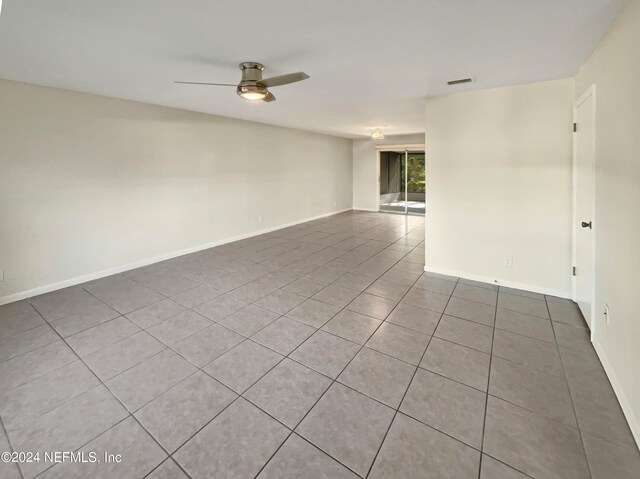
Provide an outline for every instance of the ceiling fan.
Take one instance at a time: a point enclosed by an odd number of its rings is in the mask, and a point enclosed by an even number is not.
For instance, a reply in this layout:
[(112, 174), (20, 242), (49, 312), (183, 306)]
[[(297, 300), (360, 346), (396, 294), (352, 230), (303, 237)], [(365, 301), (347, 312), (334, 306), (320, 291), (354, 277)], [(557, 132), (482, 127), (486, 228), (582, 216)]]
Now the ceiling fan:
[(173, 83), (201, 85), (226, 86), (236, 87), (237, 94), (243, 98), (249, 100), (261, 100), (266, 102), (270, 102), (276, 100), (275, 96), (267, 88), (289, 84), (308, 79), (310, 76), (303, 72), (299, 72), (282, 75), (265, 79), (261, 78), (264, 67), (262, 64), (254, 62), (244, 62), (239, 65), (242, 74), (242, 78), (239, 84), (210, 83), (177, 81)]

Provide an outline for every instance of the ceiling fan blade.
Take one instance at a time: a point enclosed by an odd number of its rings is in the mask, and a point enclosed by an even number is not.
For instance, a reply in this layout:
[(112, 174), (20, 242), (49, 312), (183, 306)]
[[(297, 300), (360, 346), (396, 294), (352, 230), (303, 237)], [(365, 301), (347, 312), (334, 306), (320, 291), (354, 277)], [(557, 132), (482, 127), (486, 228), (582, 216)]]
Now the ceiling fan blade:
[(266, 96), (263, 99), (263, 101), (268, 102), (275, 101), (276, 99), (276, 97), (270, 92), (268, 92)]
[(302, 72), (295, 72), (297, 73), (292, 73), (260, 80), (256, 83), (268, 87), (272, 87), (284, 85), (304, 80), (310, 78), (306, 73)]
[(237, 87), (237, 85), (235, 84), (212, 83), (194, 82), (178, 81), (174, 81), (174, 83), (179, 84), (185, 84), (200, 85), (221, 86), (230, 86)]

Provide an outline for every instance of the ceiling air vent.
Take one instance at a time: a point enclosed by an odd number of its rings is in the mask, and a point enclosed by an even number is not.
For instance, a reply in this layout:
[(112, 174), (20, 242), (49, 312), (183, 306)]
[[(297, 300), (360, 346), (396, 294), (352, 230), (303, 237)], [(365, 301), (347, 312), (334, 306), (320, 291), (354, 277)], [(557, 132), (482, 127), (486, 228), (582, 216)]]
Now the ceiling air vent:
[(448, 81), (447, 84), (451, 86), (465, 83), (469, 83), (473, 81), (473, 79), (471, 78), (463, 78), (465, 79), (460, 79)]

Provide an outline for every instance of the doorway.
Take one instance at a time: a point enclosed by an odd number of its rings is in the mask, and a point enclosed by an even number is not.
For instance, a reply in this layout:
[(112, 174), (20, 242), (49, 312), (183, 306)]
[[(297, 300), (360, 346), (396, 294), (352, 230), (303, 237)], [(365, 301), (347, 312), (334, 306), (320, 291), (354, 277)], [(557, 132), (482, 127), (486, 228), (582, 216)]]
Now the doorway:
[(383, 212), (389, 212), (405, 214), (425, 215), (426, 206), (425, 151), (421, 150), (403, 148), (401, 149), (390, 149), (380, 150), (378, 156), (378, 168), (379, 173), (378, 177), (379, 187), (378, 192), (379, 210)]
[(595, 148), (595, 117), (596, 111), (595, 86), (592, 86), (576, 103), (574, 111), (574, 216), (573, 287), (574, 298), (580, 309), (593, 336), (595, 316), (594, 312), (595, 274), (595, 229), (597, 225), (595, 221), (595, 163), (596, 159)]

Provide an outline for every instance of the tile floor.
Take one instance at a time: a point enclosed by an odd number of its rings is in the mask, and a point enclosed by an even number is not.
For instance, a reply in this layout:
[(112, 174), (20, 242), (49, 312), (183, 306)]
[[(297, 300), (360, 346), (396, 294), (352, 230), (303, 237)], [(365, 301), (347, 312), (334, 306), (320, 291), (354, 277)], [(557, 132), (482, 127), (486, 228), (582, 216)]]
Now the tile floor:
[(640, 456), (618, 404), (590, 342), (581, 315), (571, 301), (454, 278), (424, 273), (424, 221), (420, 218), (351, 211), (0, 307), (0, 451), (70, 451), (121, 454), (121, 462), (50, 462), (0, 463), (0, 477), (237, 478), (555, 478), (640, 478)]

